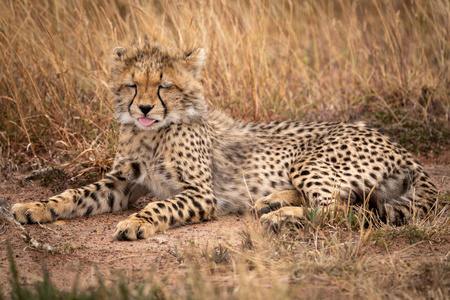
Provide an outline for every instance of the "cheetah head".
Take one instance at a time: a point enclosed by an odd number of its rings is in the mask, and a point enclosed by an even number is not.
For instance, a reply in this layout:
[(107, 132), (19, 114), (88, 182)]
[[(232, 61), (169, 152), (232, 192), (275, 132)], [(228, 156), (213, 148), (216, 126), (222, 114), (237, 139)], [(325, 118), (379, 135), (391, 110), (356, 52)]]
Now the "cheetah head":
[(127, 49), (120, 47), (113, 49), (111, 57), (111, 80), (110, 88), (115, 97), (115, 115), (120, 124), (133, 124), (144, 130), (157, 130), (174, 123), (189, 123), (205, 114), (208, 105), (204, 99), (200, 75), (206, 57), (205, 50), (201, 48), (185, 53), (181, 53), (176, 50), (147, 42)]

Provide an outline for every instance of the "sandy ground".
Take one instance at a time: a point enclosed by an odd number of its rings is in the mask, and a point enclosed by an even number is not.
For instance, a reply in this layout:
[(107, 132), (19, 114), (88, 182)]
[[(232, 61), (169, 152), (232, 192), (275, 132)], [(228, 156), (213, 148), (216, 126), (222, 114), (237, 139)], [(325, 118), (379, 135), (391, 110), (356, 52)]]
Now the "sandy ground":
[[(26, 226), (32, 236), (41, 242), (59, 248), (59, 254), (51, 254), (31, 248), (20, 237), (10, 224), (0, 228), (0, 284), (4, 293), (9, 290), (10, 273), (6, 247), (8, 240), (12, 247), (23, 284), (30, 284), (42, 278), (42, 268), (45, 264), (50, 271), (53, 282), (59, 287), (70, 290), (77, 275), (81, 286), (89, 286), (97, 284), (97, 270), (108, 278), (108, 275), (123, 275), (142, 278), (146, 276), (154, 276), (158, 278), (184, 276), (187, 272), (185, 256), (180, 254), (194, 247), (204, 249), (220, 243), (237, 247), (243, 242), (240, 234), (251, 222), (248, 217), (235, 215), (223, 216), (215, 221), (175, 228), (159, 234), (147, 240), (128, 242), (112, 242), (110, 237), (117, 223), (144, 206), (150, 199), (142, 199), (132, 208), (122, 212), (55, 222), (50, 224)], [(49, 189), (41, 186), (35, 181), (22, 182), (13, 180), (11, 175), (9, 180), (0, 182), (0, 197), (13, 203), (34, 201), (48, 197), (53, 194)], [(442, 193), (450, 192), (450, 175), (449, 154), (437, 159), (420, 159), (426, 164), (425, 168)], [(449, 244), (447, 242), (431, 250), (425, 245), (416, 247), (412, 250), (411, 257), (429, 255), (448, 256)], [(373, 249), (375, 255), (378, 249)]]

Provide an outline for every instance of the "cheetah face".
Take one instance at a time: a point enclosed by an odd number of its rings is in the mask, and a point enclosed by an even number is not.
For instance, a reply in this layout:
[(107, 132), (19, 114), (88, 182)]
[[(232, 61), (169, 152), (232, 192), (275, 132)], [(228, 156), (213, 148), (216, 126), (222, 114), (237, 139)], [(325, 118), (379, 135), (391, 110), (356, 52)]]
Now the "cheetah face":
[(207, 108), (202, 91), (202, 85), (200, 81), (200, 72), (205, 59), (205, 51), (201, 48), (186, 54), (181, 54), (173, 50), (154, 44), (146, 43), (142, 45), (133, 47), (129, 50), (119, 47), (114, 49), (112, 53), (111, 76), (111, 90), (115, 96), (115, 111), (118, 122), (124, 124), (133, 124), (143, 130), (158, 130), (173, 123), (189, 123), (205, 114)]

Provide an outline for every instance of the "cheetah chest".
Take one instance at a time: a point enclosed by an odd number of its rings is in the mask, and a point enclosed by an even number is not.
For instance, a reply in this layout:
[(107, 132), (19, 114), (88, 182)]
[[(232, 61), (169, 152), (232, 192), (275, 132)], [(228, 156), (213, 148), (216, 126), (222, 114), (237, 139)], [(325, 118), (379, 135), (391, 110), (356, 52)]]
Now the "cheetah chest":
[(147, 176), (145, 180), (145, 184), (149, 190), (151, 194), (155, 196), (159, 199), (167, 199), (181, 193), (183, 189), (179, 181), (176, 180), (164, 167), (156, 165), (157, 166), (149, 166), (147, 169)]

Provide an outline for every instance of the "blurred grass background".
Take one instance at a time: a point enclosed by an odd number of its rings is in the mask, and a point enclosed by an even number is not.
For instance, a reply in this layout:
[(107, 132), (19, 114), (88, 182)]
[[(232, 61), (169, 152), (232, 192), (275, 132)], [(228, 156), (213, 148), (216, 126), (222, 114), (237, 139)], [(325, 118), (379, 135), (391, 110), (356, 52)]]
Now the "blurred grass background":
[(0, 144), (1, 164), (4, 168), (32, 160), (38, 165), (47, 164), (104, 172), (113, 158), (116, 140), (116, 125), (108, 92), (109, 54), (114, 46), (131, 44), (146, 34), (160, 42), (183, 48), (205, 47), (209, 56), (204, 75), (205, 95), (211, 105), (224, 110), (234, 118), (253, 121), (278, 119), (317, 120), (366, 120), (392, 135), (410, 150), (419, 153), (438, 153), (449, 146), (450, 69), (450, 2), (445, 0), (363, 0), (359, 1), (341, 0), (268, 1), (260, 0), (236, 1), (128, 1), (124, 0), (74, 1), (5, 0), (0, 2)]

